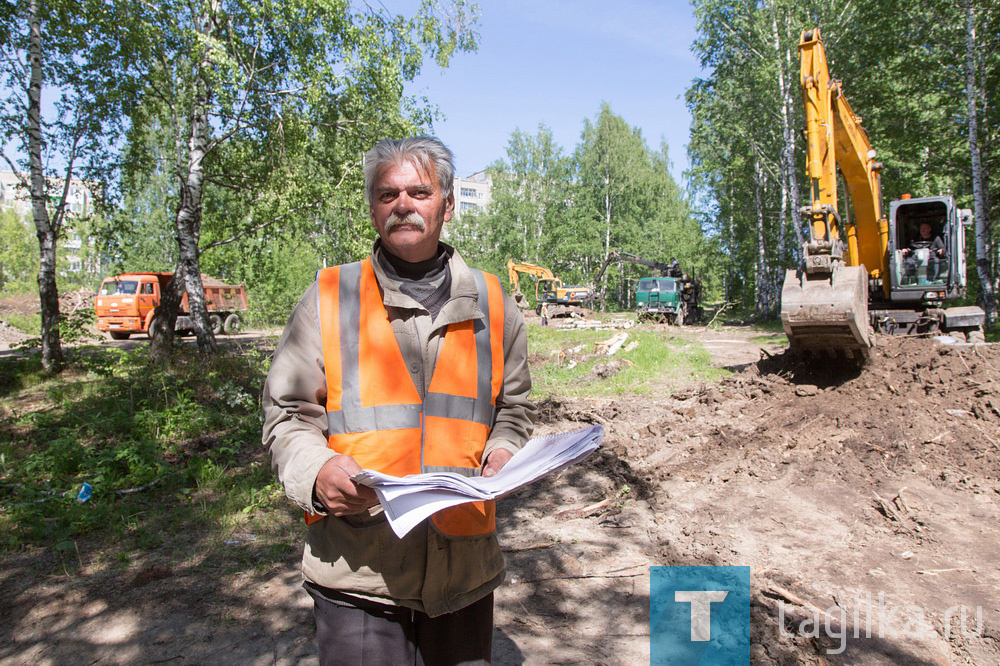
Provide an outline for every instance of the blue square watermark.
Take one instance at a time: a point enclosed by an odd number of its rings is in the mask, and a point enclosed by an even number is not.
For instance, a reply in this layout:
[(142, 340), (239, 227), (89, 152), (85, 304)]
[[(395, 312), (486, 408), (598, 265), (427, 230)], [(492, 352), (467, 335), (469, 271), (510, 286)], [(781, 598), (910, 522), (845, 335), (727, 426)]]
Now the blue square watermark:
[(753, 584), (750, 567), (722, 566), (697, 567), (651, 567), (650, 598), (650, 661), (652, 665), (689, 666), (742, 666), (750, 662), (750, 631)]

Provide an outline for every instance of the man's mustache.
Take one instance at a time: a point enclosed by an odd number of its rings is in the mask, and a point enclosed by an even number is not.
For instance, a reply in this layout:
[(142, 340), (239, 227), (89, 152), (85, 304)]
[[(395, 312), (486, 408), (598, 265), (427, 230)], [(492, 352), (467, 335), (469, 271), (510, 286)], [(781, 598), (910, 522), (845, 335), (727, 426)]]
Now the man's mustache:
[(402, 217), (397, 213), (392, 213), (387, 219), (385, 228), (385, 232), (388, 233), (401, 226), (412, 226), (416, 228), (421, 232), (425, 230), (426, 226), (425, 222), (421, 215), (415, 212), (412, 212)]

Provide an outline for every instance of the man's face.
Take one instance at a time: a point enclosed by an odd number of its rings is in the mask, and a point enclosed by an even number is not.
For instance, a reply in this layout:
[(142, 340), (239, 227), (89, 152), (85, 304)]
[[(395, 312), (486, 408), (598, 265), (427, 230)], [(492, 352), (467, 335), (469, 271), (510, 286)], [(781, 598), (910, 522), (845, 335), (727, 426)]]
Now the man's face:
[(436, 254), (443, 223), (451, 219), (454, 206), (453, 194), (446, 199), (442, 195), (433, 165), (428, 172), (410, 162), (386, 166), (377, 177), (370, 209), (371, 221), (387, 250), (394, 255), (406, 261), (413, 263), (433, 258)]
[(922, 223), (919, 227), (919, 232), (922, 239), (929, 239), (931, 236), (931, 228), (930, 224), (926, 223)]

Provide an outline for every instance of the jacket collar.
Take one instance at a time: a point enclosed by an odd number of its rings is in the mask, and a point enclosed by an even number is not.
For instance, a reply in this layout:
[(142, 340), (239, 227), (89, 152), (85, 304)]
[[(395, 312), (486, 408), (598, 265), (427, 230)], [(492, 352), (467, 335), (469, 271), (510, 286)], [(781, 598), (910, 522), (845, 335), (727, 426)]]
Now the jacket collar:
[[(478, 291), (471, 270), (454, 247), (441, 243), (449, 257), (448, 263), (451, 274), (451, 288), (448, 302), (441, 309), (434, 321), (434, 328), (462, 321), (485, 318), (485, 315), (478, 306)], [(419, 302), (399, 290), (399, 284), (388, 277), (383, 269), (379, 260), (380, 254), (385, 251), (379, 238), (374, 244), (370, 257), (374, 272), (383, 294), (383, 302), (385, 306), (409, 310), (414, 310), (424, 314), (429, 313)]]

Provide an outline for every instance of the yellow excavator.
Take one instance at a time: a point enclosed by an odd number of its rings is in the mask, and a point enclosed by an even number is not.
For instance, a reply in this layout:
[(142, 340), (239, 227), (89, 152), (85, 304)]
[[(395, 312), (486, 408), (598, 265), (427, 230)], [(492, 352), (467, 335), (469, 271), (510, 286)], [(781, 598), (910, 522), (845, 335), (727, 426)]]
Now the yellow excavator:
[(540, 312), (542, 303), (549, 304), (549, 316), (554, 317), (576, 314), (585, 314), (585, 305), (589, 305), (592, 300), (592, 292), (588, 286), (567, 286), (547, 268), (529, 263), (519, 263), (509, 259), (507, 263), (508, 273), (512, 291), (512, 295), (519, 307), (526, 309), (531, 307), (520, 288), (519, 279), (521, 274), (537, 276), (535, 289), (536, 311)]
[[(943, 302), (966, 296), (965, 227), (971, 225), (971, 211), (957, 208), (953, 196), (905, 197), (890, 203), (888, 216), (881, 207), (881, 165), (857, 116), (843, 94), (841, 82), (830, 78), (819, 28), (803, 32), (799, 45), (801, 80), (805, 110), (810, 204), (799, 210), (809, 224), (809, 239), (804, 243), (802, 265), (786, 273), (782, 294), (781, 320), (792, 348), (815, 354), (866, 361), (875, 333), (902, 334), (947, 332), (970, 341), (982, 341), (985, 313), (978, 306), (943, 308)], [(853, 216), (842, 216), (838, 209), (837, 166), (842, 173), (850, 197)]]

